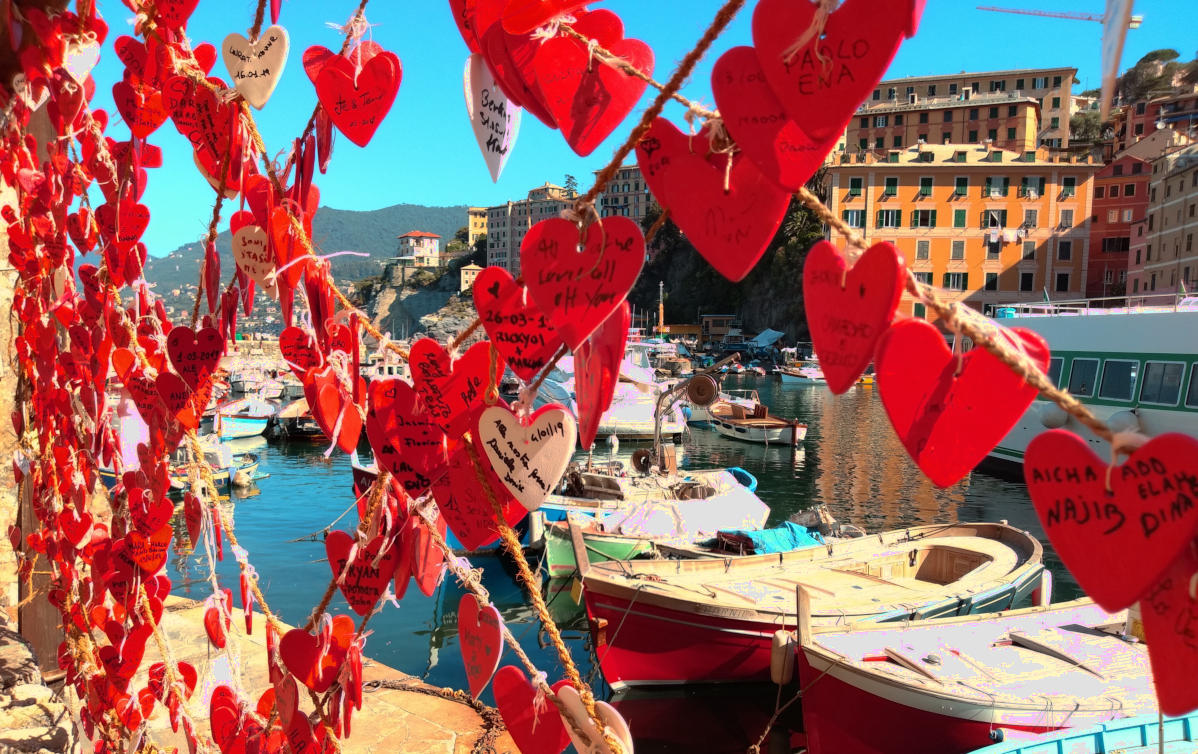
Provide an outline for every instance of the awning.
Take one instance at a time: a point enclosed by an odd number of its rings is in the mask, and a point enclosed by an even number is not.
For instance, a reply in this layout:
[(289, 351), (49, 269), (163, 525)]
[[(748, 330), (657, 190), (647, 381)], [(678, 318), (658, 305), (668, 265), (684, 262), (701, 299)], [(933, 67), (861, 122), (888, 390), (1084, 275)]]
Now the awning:
[(755, 347), (767, 347), (772, 345), (784, 336), (783, 332), (767, 328), (752, 339), (747, 342), (747, 345)]

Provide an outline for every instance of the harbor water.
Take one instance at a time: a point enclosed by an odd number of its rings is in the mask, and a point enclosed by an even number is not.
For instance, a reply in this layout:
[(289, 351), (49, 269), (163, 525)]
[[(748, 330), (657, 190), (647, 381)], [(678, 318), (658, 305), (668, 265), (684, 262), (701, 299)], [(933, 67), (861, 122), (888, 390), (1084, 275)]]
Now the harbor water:
[[(807, 438), (798, 446), (762, 446), (725, 439), (709, 429), (691, 427), (678, 450), (679, 465), (687, 470), (741, 466), (759, 479), (758, 496), (771, 507), (771, 523), (820, 502), (839, 520), (870, 532), (928, 523), (1004, 520), (1037, 536), (1045, 544), (1045, 564), (1054, 577), (1054, 601), (1075, 598), (1080, 592), (1044, 537), (1022, 482), (975, 472), (947, 490), (936, 489), (915, 467), (892, 432), (875, 388), (861, 385), (838, 397), (823, 386), (782, 385), (775, 377), (729, 376), (724, 389), (756, 389), (773, 414), (809, 424)], [(304, 623), (331, 577), (320, 535), (328, 527), (352, 530), (356, 525), (349, 458), (337, 451), (328, 458), (322, 445), (270, 443), (258, 439), (249, 443), (261, 458), (260, 471), (271, 475), (247, 495), (230, 500), (236, 536), (260, 575), (269, 606), (290, 624)], [(639, 752), (669, 751), (742, 752), (759, 738), (776, 706), (776, 688), (719, 686), (639, 692), (613, 700), (629, 722)], [(430, 598), (411, 586), (398, 605), (387, 605), (371, 622), (365, 655), (436, 685), (465, 689), (466, 680), (458, 650), (456, 614), (461, 592), (450, 576)], [(502, 557), (479, 557), (472, 560), (509, 628), (552, 683), (561, 676), (559, 661)], [(603, 699), (611, 695), (599, 672), (582, 608), (573, 601), (570, 579), (544, 583), (545, 593), (581, 674)], [(171, 565), (176, 594), (200, 600), (210, 595), (207, 558), (198, 552), (188, 557), (175, 555)], [(802, 740), (798, 704), (785, 713), (761, 751), (788, 751)], [(221, 583), (237, 592), (237, 565), (226, 541), (224, 560), (217, 565)], [(635, 444), (624, 443), (613, 453), (627, 465)], [(614, 451), (601, 437), (593, 454), (604, 460)], [(349, 612), (343, 597), (336, 595), (330, 609), (335, 613)], [(517, 664), (509, 651), (500, 664)], [(488, 689), (482, 701), (494, 704)]]

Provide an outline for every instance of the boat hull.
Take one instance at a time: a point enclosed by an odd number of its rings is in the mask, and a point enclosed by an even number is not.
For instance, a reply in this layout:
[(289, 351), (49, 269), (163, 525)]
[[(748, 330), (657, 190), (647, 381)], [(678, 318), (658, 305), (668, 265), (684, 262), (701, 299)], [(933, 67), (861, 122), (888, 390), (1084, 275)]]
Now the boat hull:
[[(603, 562), (615, 560), (629, 560), (653, 549), (652, 541), (646, 539), (582, 533), (589, 563)], [(551, 578), (569, 577), (577, 571), (578, 567), (568, 533), (559, 527), (546, 527), (545, 538), (546, 560)]]
[(218, 414), (214, 424), (215, 433), (222, 439), (237, 439), (258, 436), (264, 434), (269, 422), (269, 417), (249, 417), (227, 416)]
[(765, 427), (743, 426), (728, 422), (714, 417), (710, 423), (720, 435), (733, 439), (761, 444), (774, 445), (796, 445), (804, 440), (807, 427), (800, 425), (791, 425), (779, 427)]

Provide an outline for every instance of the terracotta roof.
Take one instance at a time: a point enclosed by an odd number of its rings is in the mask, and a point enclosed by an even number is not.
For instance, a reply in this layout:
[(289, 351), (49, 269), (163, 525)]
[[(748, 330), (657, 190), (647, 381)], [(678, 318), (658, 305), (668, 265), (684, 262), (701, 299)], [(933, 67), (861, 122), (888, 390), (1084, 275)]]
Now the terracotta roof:
[(401, 238), (410, 237), (441, 238), (438, 234), (422, 231), (411, 231), (397, 237)]

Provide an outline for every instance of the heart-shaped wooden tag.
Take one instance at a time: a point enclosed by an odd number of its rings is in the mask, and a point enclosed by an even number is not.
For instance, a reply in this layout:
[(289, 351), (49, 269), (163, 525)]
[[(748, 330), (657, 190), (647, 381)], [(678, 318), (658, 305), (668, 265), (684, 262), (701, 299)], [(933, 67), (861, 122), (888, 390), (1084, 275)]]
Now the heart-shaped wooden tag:
[(582, 0), (506, 0), (503, 5), (501, 21), (505, 30), (512, 34), (525, 34), (551, 22), (554, 18), (581, 10), (587, 3)]
[[(1123, 464), (1110, 468), (1108, 493), (1108, 463), (1094, 454), (1084, 440), (1065, 430), (1050, 430), (1037, 435), (1027, 446), (1023, 470), (1029, 493), (1050, 542), (1083, 589), (1103, 608), (1114, 611), (1131, 605), (1156, 583), (1198, 533), (1198, 440), (1175, 432), (1157, 436), (1130, 454)], [(1117, 559), (1122, 565), (1116, 570), (1109, 565)]]
[(434, 527), (444, 540), (447, 533), (447, 523), (435, 507), (431, 511), (428, 523), (419, 516), (413, 515), (409, 519), (412, 525), (405, 533), (406, 538), (405, 545), (411, 579), (417, 584), (417, 588), (426, 596), (432, 596), (442, 581), (445, 571), (445, 554), (434, 541), (431, 530)]
[[(923, 320), (906, 320), (891, 326), (880, 338), (875, 359), (879, 392), (890, 421), (911, 457), (929, 479), (939, 487), (948, 487), (975, 467), (1016, 422), (1037, 394), (1037, 390), (988, 352), (979, 347), (956, 358), (938, 329)], [(1009, 345), (1026, 353), (1041, 370), (1048, 369), (1049, 350), (1041, 335), (1015, 327), (998, 333), (997, 337), (1006, 338)]]
[(767, 81), (754, 48), (746, 46), (729, 49), (717, 61), (712, 72), (712, 91), (725, 126), (739, 148), (757, 167), (763, 175), (788, 192), (795, 192), (807, 183), (836, 143), (839, 133), (822, 142), (815, 142), (790, 118)]
[[(363, 418), (360, 409), (353, 401), (352, 391), (338, 379), (333, 364), (326, 364), (325, 368), (309, 370), (303, 379), (305, 397), (308, 402), (311, 415), (331, 442), (346, 453), (353, 453), (357, 448), (363, 424)], [(366, 390), (364, 381), (359, 377), (358, 392)]]
[[(566, 732), (577, 751), (589, 754), (614, 754), (588, 713), (587, 709), (576, 689), (570, 684), (555, 690), (561, 703), (569, 712), (573, 720), (578, 721), (589, 740), (589, 746), (570, 726), (566, 726)], [(631, 734), (627, 724), (619, 713), (606, 702), (596, 701), (594, 705), (599, 718), (604, 724), (604, 732), (608, 733), (619, 742), (624, 752), (631, 754), (634, 750)]]
[(327, 691), (339, 674), (354, 637), (355, 627), (353, 617), (346, 615), (336, 615), (332, 619), (326, 644), (322, 653), (322, 637), (313, 635), (302, 629), (292, 629), (283, 635), (279, 643), (280, 655), (289, 672), (300, 682), (316, 693)]
[(445, 434), (433, 422), (416, 390), (399, 378), (374, 380), (369, 386), (366, 431), (379, 468), (393, 473), (409, 497), (417, 498), (426, 492), (434, 481), (445, 474), (447, 463)]
[(496, 20), (479, 37), (485, 63), (496, 82), (507, 96), (509, 102), (524, 109), (550, 128), (556, 128), (556, 124), (545, 103), (534, 73), (533, 64), (541, 42), (530, 35), (514, 35), (507, 33)]
[[(558, 36), (544, 42), (536, 54), (534, 65), (536, 80), (547, 107), (563, 136), (574, 151), (581, 156), (587, 156), (620, 124), (636, 104), (647, 84), (617, 68), (594, 60), (586, 44), (574, 38)], [(635, 39), (622, 39), (611, 45), (609, 51), (648, 76), (652, 75), (654, 64), (653, 51), (645, 43)]]
[(348, 59), (337, 55), (324, 63), (316, 80), (316, 91), (321, 104), (337, 128), (352, 142), (361, 147), (366, 146), (388, 112), (398, 91), (402, 77), (402, 69), (399, 58), (392, 52), (383, 51), (367, 60), (356, 74), (354, 64)]
[(576, 349), (625, 299), (641, 270), (645, 259), (644, 237), (638, 225), (632, 220), (622, 217), (607, 217), (588, 226), (583, 239), (576, 224), (556, 217), (540, 221), (528, 231), (521, 245), (521, 261), (526, 284), (540, 310), (545, 313), (560, 338), (572, 349)]
[(491, 74), (480, 54), (471, 54), (466, 62), (463, 84), (468, 115), (477, 142), (493, 181), (497, 181), (510, 155), (518, 134), (522, 108), (510, 102)]
[(166, 105), (160, 92), (145, 85), (137, 86), (121, 80), (113, 86), (112, 93), (115, 107), (125, 121), (133, 135), (143, 139), (159, 128), (169, 115)]
[[(494, 673), (492, 687), (496, 705), (510, 734), (522, 754), (560, 754), (570, 742), (565, 726), (555, 706), (547, 702), (539, 707), (534, 702), (538, 691), (520, 669), (509, 665), (501, 668)], [(569, 681), (562, 680), (552, 686), (555, 693), (562, 687), (569, 685)]]
[(875, 243), (858, 260), (850, 270), (846, 270), (845, 259), (831, 243), (822, 240), (811, 248), (804, 263), (803, 293), (804, 305), (813, 345), (829, 387), (835, 393), (840, 394), (851, 388), (873, 358), (878, 338), (890, 325), (904, 288), (903, 264), (895, 248), (888, 242)]
[(492, 367), (490, 343), (484, 341), (475, 344), (451, 364), (448, 352), (436, 341), (430, 338), (422, 338), (412, 345), (409, 352), (409, 362), (413, 384), (422, 399), (430, 417), (449, 437), (458, 438), (469, 428), (474, 408), (481, 405), (489, 386), (499, 384), (505, 367), (498, 355)]
[(513, 497), (503, 485), (493, 481), (483, 468), (487, 462), (479, 458), (477, 467), (471, 457), (471, 450), (464, 441), (451, 441), (447, 473), (433, 484), (433, 494), (439, 509), (449, 528), (466, 550), (477, 550), (496, 541), (499, 535), (493, 499), (497, 501), (508, 526), (515, 526), (527, 513), (522, 504)]
[(237, 32), (229, 34), (222, 43), (222, 56), (235, 88), (250, 105), (258, 109), (263, 109), (277, 85), (286, 63), (289, 47), (289, 36), (282, 26), (272, 25), (261, 32), (260, 36), (252, 42)]
[(167, 337), (167, 351), (173, 367), (179, 375), (193, 390), (199, 387), (200, 383), (205, 381), (216, 367), (223, 353), (224, 341), (217, 329), (208, 327), (193, 332), (189, 327), (177, 326), (172, 328)]
[(401, 557), (401, 548), (392, 538), (379, 534), (365, 548), (359, 548), (351, 559), (350, 552), (355, 543), (354, 536), (339, 530), (330, 533), (325, 540), (327, 559), (334, 577), (340, 579), (338, 585), (350, 606), (358, 615), (365, 616), (372, 611), (380, 596), (392, 580)]
[(577, 349), (574, 357), (575, 375), (575, 396), (578, 412), (579, 441), (583, 448), (590, 448), (593, 444), (602, 415), (610, 408), (622, 363), (631, 319), (630, 307), (626, 301)]
[(472, 294), (476, 309), (490, 340), (516, 375), (530, 383), (561, 346), (561, 342), (543, 314), (529, 296), (527, 288), (515, 283), (510, 273), (505, 268), (492, 266), (481, 271), (475, 281)]
[(323, 357), (316, 346), (315, 339), (309, 331), (295, 326), (284, 328), (279, 337), (279, 345), (281, 354), (298, 378), (303, 379), (308, 370), (321, 367), (323, 363)]
[(480, 453), (487, 458), (495, 475), (527, 510), (535, 512), (556, 486), (569, 463), (575, 447), (577, 427), (574, 418), (565, 408), (549, 403), (532, 414), (527, 425), (505, 407), (491, 406), (480, 412), (474, 438)]
[(1141, 616), (1150, 657), (1153, 684), (1162, 714), (1183, 716), (1198, 707), (1198, 686), (1193, 682), (1198, 675), (1198, 605), (1192, 595), (1194, 574), (1198, 574), (1198, 559), (1191, 546), (1186, 546), (1162, 577), (1140, 600)]
[[(684, 134), (665, 118), (657, 118), (636, 148), (638, 165), (659, 202), (669, 209), (671, 218), (705, 259), (723, 276), (735, 282), (744, 278), (764, 253), (786, 214), (791, 195), (764, 176), (750, 160), (741, 155), (710, 155), (706, 130), (694, 137)], [(726, 169), (729, 158), (732, 162), (731, 170)]]
[(231, 242), (235, 265), (252, 280), (272, 299), (277, 298), (278, 294), (273, 278), (270, 277), (276, 268), (275, 259), (269, 245), (269, 237), (265, 229), (255, 224), (239, 227), (233, 234)]
[(458, 637), (470, 693), (477, 698), (496, 671), (503, 650), (502, 619), (497, 609), (492, 605), (481, 606), (473, 594), (467, 593), (462, 596), (458, 608)]
[(165, 526), (148, 536), (142, 534), (135, 530), (128, 533), (123, 541), (124, 545), (123, 554), (130, 562), (136, 564), (146, 576), (156, 574), (164, 565), (169, 553), (169, 548), (173, 533), (170, 526)]

